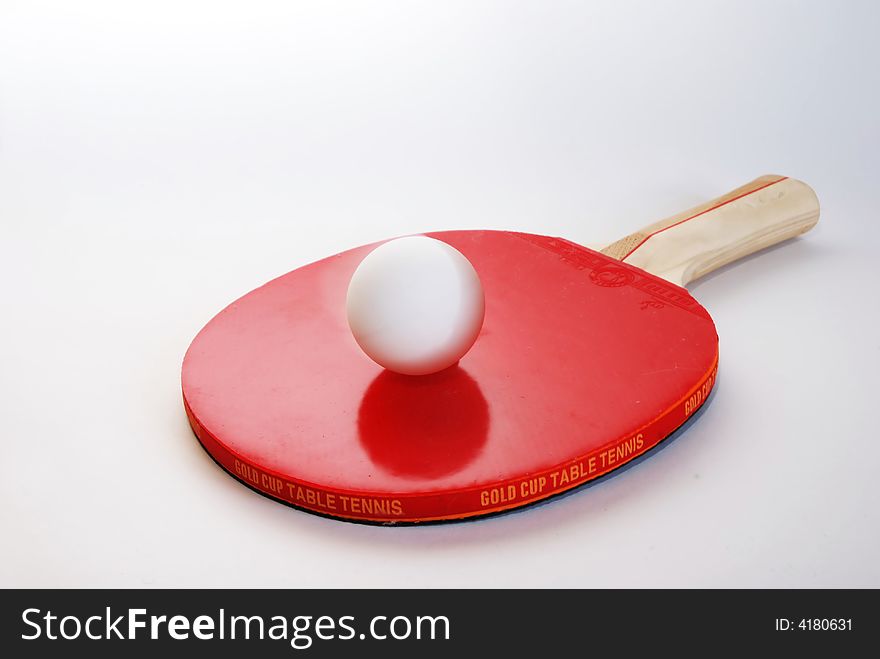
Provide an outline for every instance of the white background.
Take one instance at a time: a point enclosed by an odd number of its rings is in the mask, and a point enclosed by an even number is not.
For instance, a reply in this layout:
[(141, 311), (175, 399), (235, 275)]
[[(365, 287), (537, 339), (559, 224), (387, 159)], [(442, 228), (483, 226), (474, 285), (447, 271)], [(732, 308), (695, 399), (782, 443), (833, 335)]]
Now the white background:
[[(879, 362), (878, 226), (880, 10), (875, 2), (482, 2), (0, 3), (0, 432), (2, 436), (0, 586), (880, 586), (880, 442), (876, 424)], [(766, 173), (786, 174), (810, 182), (822, 201), (822, 220), (812, 233), (716, 273), (692, 287), (718, 324), (722, 359), (719, 384), (703, 416), (674, 442), (635, 468), (548, 505), (478, 522), (419, 528), (379, 528), (326, 520), (279, 505), (244, 488), (220, 470), (193, 439), (182, 409), (178, 376), (182, 355), (199, 328), (226, 303), (278, 274), (346, 248), (400, 234), (448, 228), (502, 228), (557, 235), (589, 244), (607, 242)]]

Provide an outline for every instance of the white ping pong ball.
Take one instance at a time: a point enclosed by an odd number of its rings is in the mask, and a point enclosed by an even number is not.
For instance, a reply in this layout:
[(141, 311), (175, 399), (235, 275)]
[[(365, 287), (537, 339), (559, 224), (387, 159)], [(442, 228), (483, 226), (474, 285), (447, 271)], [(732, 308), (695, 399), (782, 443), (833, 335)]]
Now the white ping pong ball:
[(389, 370), (408, 375), (424, 375), (440, 371), (458, 362), (472, 346), (480, 331), (484, 316), (484, 296), (481, 282), (473, 266), (461, 252), (444, 242), (424, 236), (413, 236), (392, 240), (381, 245), (368, 254), (354, 272), (349, 285), (346, 301), (348, 323), (358, 345), (373, 361)]

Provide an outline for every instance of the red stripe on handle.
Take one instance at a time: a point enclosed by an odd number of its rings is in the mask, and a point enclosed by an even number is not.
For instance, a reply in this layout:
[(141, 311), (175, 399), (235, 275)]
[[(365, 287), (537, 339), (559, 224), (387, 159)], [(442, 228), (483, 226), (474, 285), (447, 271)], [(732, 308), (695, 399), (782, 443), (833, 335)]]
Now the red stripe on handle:
[(667, 230), (675, 227), (685, 222), (692, 220), (742, 198), (760, 191), (787, 179), (789, 177), (782, 177), (777, 180), (772, 181), (752, 190), (748, 191), (693, 215), (685, 218), (668, 226), (658, 229), (648, 235), (635, 246), (624, 256), (619, 260), (623, 261), (629, 257), (649, 239), (654, 236)]

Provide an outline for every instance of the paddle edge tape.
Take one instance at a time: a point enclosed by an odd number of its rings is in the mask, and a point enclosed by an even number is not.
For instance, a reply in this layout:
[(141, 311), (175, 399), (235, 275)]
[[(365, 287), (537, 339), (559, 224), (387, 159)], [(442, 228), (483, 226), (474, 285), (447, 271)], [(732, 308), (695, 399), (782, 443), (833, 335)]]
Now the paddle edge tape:
[(347, 521), (387, 525), (450, 521), (489, 515), (529, 505), (558, 495), (611, 472), (655, 447), (689, 419), (708, 399), (717, 378), (718, 355), (717, 350), (712, 365), (701, 379), (670, 408), (645, 425), (584, 455), (544, 470), (489, 486), (485, 485), (431, 493), (382, 494), (329, 487), (296, 479), (258, 465), (223, 444), (198, 421), (184, 395), (184, 406), (190, 424), (198, 440), (209, 455), (234, 478), (259, 493), (280, 502), (311, 513)]

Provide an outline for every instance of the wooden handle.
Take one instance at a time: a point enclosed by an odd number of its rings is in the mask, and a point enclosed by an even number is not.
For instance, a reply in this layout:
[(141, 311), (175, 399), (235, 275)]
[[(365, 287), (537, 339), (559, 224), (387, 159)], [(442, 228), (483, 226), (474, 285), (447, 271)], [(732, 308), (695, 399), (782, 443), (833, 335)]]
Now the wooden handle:
[(640, 268), (682, 286), (726, 264), (809, 230), (817, 223), (819, 216), (819, 202), (812, 189), (801, 181), (781, 176), (763, 176), (712, 201), (648, 226), (605, 247), (602, 253)]

